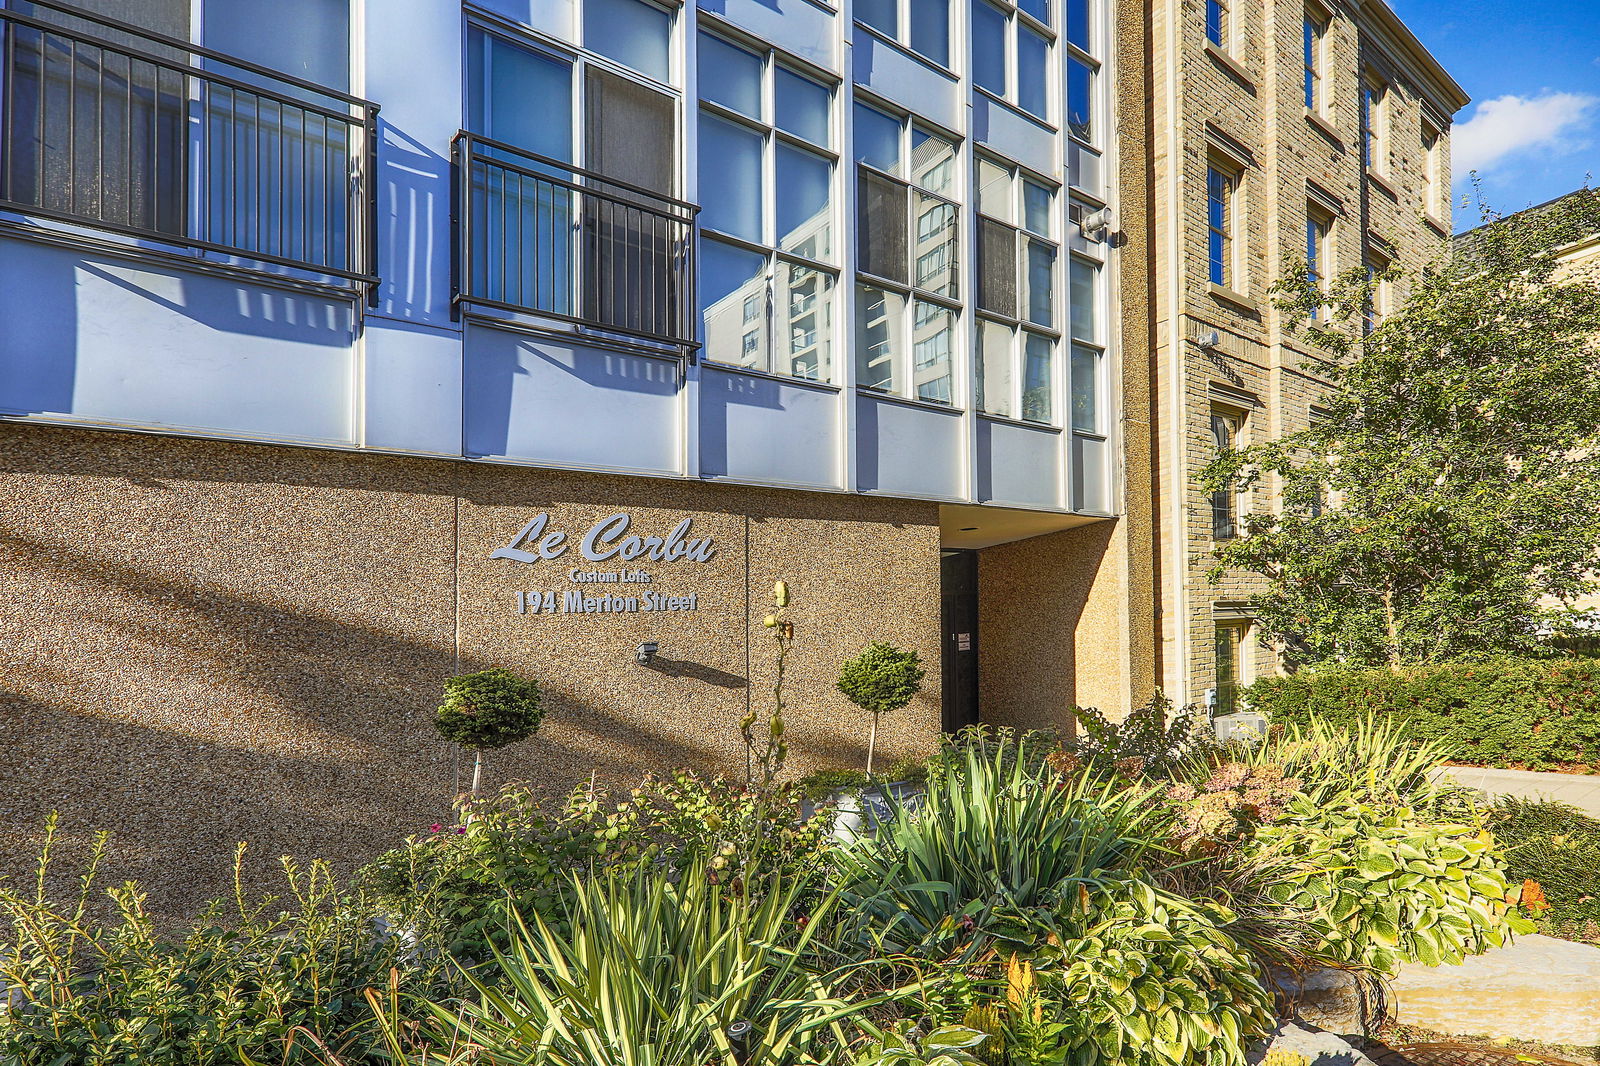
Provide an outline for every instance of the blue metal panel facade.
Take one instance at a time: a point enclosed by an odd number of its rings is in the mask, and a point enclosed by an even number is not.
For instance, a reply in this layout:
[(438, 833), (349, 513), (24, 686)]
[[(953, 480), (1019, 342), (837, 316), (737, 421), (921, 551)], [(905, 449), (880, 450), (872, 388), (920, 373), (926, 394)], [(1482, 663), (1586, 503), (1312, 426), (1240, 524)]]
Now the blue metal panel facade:
[[(914, 22), (910, 0), (870, 25), (816, 0), (717, 0), (641, 6), (626, 32), (597, 23), (600, 0), (483, 0), (478, 5), (352, 0), (351, 97), (323, 105), (350, 118), (337, 140), (279, 112), (266, 150), (240, 147), (267, 127), (266, 104), (240, 118), (236, 88), (199, 77), (172, 106), (191, 109), (187, 144), (166, 146), (190, 186), (232, 181), (235, 189), (178, 207), (189, 236), (217, 232), (217, 216), (247, 202), (247, 226), (306, 233), (334, 223), (289, 176), (305, 166), (355, 199), (338, 246), (355, 266), (336, 277), (235, 233), (221, 241), (111, 226), (104, 201), (47, 212), (46, 193), (0, 185), (0, 416), (217, 436), (1104, 514), (1116, 511), (1117, 406), (1101, 384), (1118, 380), (1107, 290), (1117, 254), (1083, 219), (1113, 211), (1106, 1), (951, 0), (943, 27)], [(464, 176), (451, 144), (493, 109), (495, 130), (570, 127), (567, 158), (522, 165), (521, 183), (551, 175), (556, 193)], [(649, 340), (657, 295), (689, 303), (698, 345)], [(975, 85), (978, 7), (987, 26), (1003, 25), (1004, 82)], [(517, 94), (518, 62), (571, 70), (571, 100)], [(864, 109), (900, 127), (901, 161), (886, 164), (857, 122)], [(700, 210), (700, 235), (687, 241), (664, 227), (655, 194)], [(469, 276), (489, 279), (508, 306), (486, 307), (455, 299)], [(1068, 60), (1097, 68), (1092, 100), (1069, 98)], [(4, 133), (14, 162), (39, 131), (12, 123)], [(31, 64), (55, 63), (42, 49), (6, 82), (24, 93)], [(748, 156), (708, 156), (710, 130)], [(312, 91), (288, 82), (276, 90), (290, 109)], [(0, 30), (31, 57), (27, 26)], [(236, 98), (225, 121), (211, 102), (225, 88)], [(1038, 85), (1027, 57), (1041, 46), (1047, 59)], [(1067, 4), (1092, 4), (1085, 35)], [(212, 69), (195, 33), (195, 69)], [(154, 43), (160, 56), (179, 54), (181, 42)], [(644, 336), (610, 327), (645, 322)], [(482, 41), (501, 47), (491, 69)]]

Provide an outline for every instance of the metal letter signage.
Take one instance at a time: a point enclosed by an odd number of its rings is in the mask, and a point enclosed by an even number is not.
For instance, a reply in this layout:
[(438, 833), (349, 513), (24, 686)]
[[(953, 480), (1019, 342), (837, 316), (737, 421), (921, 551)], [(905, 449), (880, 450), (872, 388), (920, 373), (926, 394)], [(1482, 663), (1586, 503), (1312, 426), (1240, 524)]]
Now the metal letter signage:
[[(664, 536), (631, 534), (632, 515), (621, 511), (595, 522), (577, 541), (580, 553), (588, 562), (633, 561), (706, 563), (717, 553), (712, 538), (690, 536), (692, 519), (684, 518)], [(699, 609), (698, 593), (674, 596), (652, 590), (633, 597), (609, 593), (592, 596), (577, 589), (557, 594), (552, 591), (517, 591), (516, 608), (518, 614), (646, 613), (660, 611), (693, 611)], [(549, 514), (541, 512), (524, 525), (505, 545), (493, 551), (490, 557), (530, 564), (557, 560), (571, 547), (567, 532), (549, 529)], [(615, 571), (572, 569), (565, 574), (573, 584), (654, 584), (655, 576), (643, 570), (629, 569)]]

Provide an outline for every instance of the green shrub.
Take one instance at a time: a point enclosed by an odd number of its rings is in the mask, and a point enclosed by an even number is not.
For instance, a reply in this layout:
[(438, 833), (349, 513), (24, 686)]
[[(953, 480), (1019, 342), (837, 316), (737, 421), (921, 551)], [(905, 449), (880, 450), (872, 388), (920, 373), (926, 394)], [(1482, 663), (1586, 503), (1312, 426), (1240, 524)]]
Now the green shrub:
[(999, 940), (1011, 950), (1033, 951), (1040, 915), (1054, 914), (1111, 871), (1135, 870), (1168, 831), (1166, 810), (1151, 801), (1155, 790), (1126, 790), (1113, 783), (1080, 777), (1065, 782), (1047, 770), (1033, 770), (1036, 739), (1017, 738), (1003, 746), (968, 745), (941, 773), (930, 775), (925, 797), (916, 804), (891, 801), (891, 813), (876, 837), (860, 839), (836, 853), (844, 895), (861, 934), (894, 953), (978, 954)]
[(1056, 993), (1063, 1010), (1066, 1062), (1087, 1066), (1185, 1066), (1201, 1062), (1219, 1066), (1243, 1066), (1246, 1050), (1273, 1026), (1272, 999), (1253, 960), (1223, 929), (1234, 917), (1217, 905), (1183, 900), (1131, 880), (1092, 891), (1076, 928), (1060, 938), (1060, 972), (1042, 967), (1045, 987)]
[(450, 678), (445, 682), (444, 699), (435, 716), (435, 727), (446, 740), (474, 749), (498, 748), (527, 738), (537, 731), (544, 714), (538, 684), (503, 669), (496, 668)]
[(1500, 800), (1490, 814), (1489, 826), (1505, 855), (1508, 879), (1515, 885), (1529, 880), (1537, 882), (1550, 909), (1547, 919), (1556, 928), (1600, 921), (1600, 821), (1575, 808), (1555, 802), (1525, 800), (1507, 797)]
[(1060, 750), (1067, 738), (1058, 730), (1019, 730), (1011, 727), (976, 724), (942, 736), (939, 750), (926, 761), (926, 776), (930, 781), (965, 772), (970, 756), (975, 754), (979, 761), (993, 763), (1000, 772), (1009, 774), (1019, 765), (1023, 772), (1035, 776), (1052, 774), (1049, 764), (1050, 757)]
[(1443, 815), (1448, 822), (1471, 816), (1462, 791), (1435, 783), (1431, 773), (1447, 758), (1444, 744), (1411, 736), (1402, 721), (1368, 715), (1347, 724), (1332, 725), (1315, 715), (1305, 724), (1294, 722), (1275, 728), (1265, 741), (1253, 744), (1236, 744), (1183, 761), (1177, 774), (1198, 788), (1216, 773), (1219, 766), (1228, 761), (1249, 767), (1271, 767), (1297, 782), (1298, 789), (1317, 807), (1345, 807), (1361, 803), (1407, 807)]
[(512, 912), (556, 921), (572, 873), (661, 862), (675, 871), (699, 862), (721, 880), (739, 877), (754, 869), (783, 872), (815, 869), (831, 824), (824, 816), (801, 821), (799, 792), (791, 785), (763, 792), (719, 778), (706, 779), (682, 770), (665, 779), (647, 778), (631, 791), (617, 798), (604, 789), (579, 787), (557, 804), (526, 784), (514, 784), (466, 806), (463, 826), (439, 826), (378, 858), (363, 871), (364, 882), (385, 907), (409, 924), (432, 916), (443, 924), (452, 955), (483, 959), (492, 941), (503, 947)]
[[(803, 910), (813, 879), (802, 876), (783, 879), (758, 897), (717, 887), (702, 872), (676, 879), (664, 868), (646, 867), (627, 873), (613, 872), (574, 881), (563, 909), (562, 932), (536, 915), (518, 927), (508, 952), (497, 956), (499, 979), (495, 985), (470, 977), (478, 996), (460, 1004), (428, 1004), (426, 1025), (435, 1048), (476, 1044), (481, 1061), (544, 1066), (785, 1066), (837, 1060), (850, 1037), (843, 1023), (857, 1007), (835, 994), (829, 982), (809, 968), (814, 932), (830, 925), (832, 900), (826, 896)], [(402, 1018), (386, 1018), (391, 1034), (404, 1030)]]
[(1511, 890), (1489, 833), (1476, 825), (1439, 823), (1418, 817), (1411, 808), (1367, 804), (1320, 806), (1304, 795), (1290, 802), (1285, 819), (1256, 830), (1255, 846), (1294, 864), (1268, 892), (1306, 913), (1322, 940), (1315, 952), (1326, 963), (1366, 966), (1390, 974), (1403, 962), (1414, 961), (1430, 966), (1456, 962), (1506, 942), (1509, 934), (1532, 932), (1535, 927), (1515, 913), (1506, 900)]
[(986, 736), (947, 754), (942, 772), (932, 774), (922, 806), (898, 805), (876, 840), (857, 840), (840, 852), (841, 899), (851, 919), (840, 938), (845, 945), (864, 945), (881, 960), (941, 960), (934, 983), (946, 984), (944, 1019), (992, 1034), (974, 1053), (989, 1066), (1038, 1066), (1067, 1063), (1172, 1066), (1201, 1061), (1242, 1064), (1245, 1046), (1271, 1024), (1270, 1001), (1254, 960), (1226, 931), (1236, 916), (1213, 902), (1187, 900), (1147, 883), (1148, 866), (1163, 864), (1173, 821), (1156, 788), (1128, 788), (1126, 782), (1094, 773), (1056, 774), (1041, 756), (1060, 750), (1054, 736)]
[(925, 675), (915, 651), (903, 650), (882, 642), (873, 642), (857, 656), (843, 664), (836, 688), (851, 701), (871, 714), (872, 721), (868, 747), (866, 770), (871, 773), (878, 725), (881, 715), (898, 710), (909, 704), (919, 691)]
[(250, 900), (239, 890), (233, 900), (213, 903), (192, 928), (163, 935), (144, 911), (144, 893), (132, 882), (109, 890), (112, 921), (99, 925), (88, 918), (103, 836), (98, 839), (76, 901), (64, 907), (51, 904), (42, 889), (49, 844), (40, 865), (40, 887), (30, 896), (0, 888), (0, 923), (10, 928), (10, 938), (0, 949), (0, 985), (9, 986), (9, 1006), (0, 1006), (0, 1063), (87, 1066), (206, 1066), (238, 1063), (243, 1054), (275, 1065), (319, 1062), (291, 1039), (302, 1027), (318, 1032), (333, 1051), (354, 1061), (376, 1045), (377, 1031), (362, 992), (388, 983), (392, 969), (410, 991), (444, 991), (428, 945), (409, 937), (381, 937), (362, 898), (342, 896), (326, 865), (283, 863), (287, 898)]
[(1209, 747), (1211, 735), (1202, 723), (1197, 722), (1193, 705), (1174, 710), (1172, 702), (1159, 694), (1148, 703), (1132, 712), (1122, 722), (1112, 722), (1095, 708), (1081, 707), (1071, 708), (1079, 727), (1079, 734), (1063, 743), (1064, 750), (1102, 771), (1117, 771), (1128, 777), (1166, 776), (1180, 759), (1193, 756), (1197, 750)]
[(856, 794), (876, 784), (903, 783), (920, 784), (926, 780), (928, 773), (927, 760), (904, 756), (889, 764), (881, 774), (870, 774), (860, 769), (827, 769), (814, 772), (795, 783), (795, 788), (806, 798), (814, 801), (825, 799), (836, 793)]
[(796, 782), (796, 788), (809, 800), (820, 801), (838, 793), (857, 793), (871, 784), (874, 778), (865, 771), (857, 769), (830, 769), (815, 772)]
[(1453, 760), (1487, 765), (1542, 767), (1577, 764), (1600, 765), (1600, 659), (1505, 659), (1412, 667), (1403, 671), (1323, 669), (1256, 681), (1248, 690), (1249, 703), (1277, 723), (1307, 723), (1313, 715), (1331, 726), (1353, 726), (1372, 713), (1401, 721), (1410, 737), (1438, 742)]

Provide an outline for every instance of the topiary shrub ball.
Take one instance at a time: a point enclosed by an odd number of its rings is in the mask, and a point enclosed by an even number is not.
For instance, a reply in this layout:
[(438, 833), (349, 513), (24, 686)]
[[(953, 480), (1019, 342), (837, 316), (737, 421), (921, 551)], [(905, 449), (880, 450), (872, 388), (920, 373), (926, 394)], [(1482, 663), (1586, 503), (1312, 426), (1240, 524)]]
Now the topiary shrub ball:
[(436, 728), (445, 739), (473, 749), (499, 748), (526, 738), (537, 732), (543, 716), (540, 691), (536, 683), (499, 668), (449, 678), (445, 683), (443, 704), (439, 707), (435, 719)]
[(887, 643), (873, 642), (856, 657), (844, 664), (837, 685), (840, 692), (859, 706), (875, 715), (900, 709), (910, 703), (920, 689), (924, 674), (916, 652), (899, 649)]

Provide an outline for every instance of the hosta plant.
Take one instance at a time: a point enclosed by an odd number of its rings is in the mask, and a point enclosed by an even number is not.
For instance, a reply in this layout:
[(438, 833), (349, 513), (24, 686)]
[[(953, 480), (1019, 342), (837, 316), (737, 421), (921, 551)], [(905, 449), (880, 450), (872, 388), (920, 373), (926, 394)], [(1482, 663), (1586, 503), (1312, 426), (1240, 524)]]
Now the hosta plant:
[(1512, 893), (1490, 833), (1474, 825), (1444, 823), (1421, 819), (1411, 808), (1360, 804), (1348, 807), (1319, 807), (1304, 795), (1291, 802), (1284, 820), (1257, 830), (1256, 847), (1290, 860), (1294, 866), (1269, 890), (1274, 897), (1305, 912), (1322, 940), (1315, 953), (1328, 963), (1365, 966), (1391, 974), (1406, 960), (1431, 965), (1454, 963), (1504, 943), (1510, 934), (1534, 932), (1535, 925), (1517, 914), (1506, 898)]
[(893, 1027), (856, 1057), (854, 1066), (981, 1066), (984, 1061), (976, 1055), (976, 1049), (990, 1038), (987, 1033), (963, 1026), (942, 1026), (921, 1037), (909, 1023), (902, 1022)]
[(1223, 930), (1233, 916), (1220, 906), (1181, 899), (1132, 879), (1084, 892), (1072, 925), (1038, 962), (1044, 989), (1062, 1004), (1064, 1060), (1076, 1066), (1180, 1066), (1200, 1062), (1221, 1066), (1243, 1066), (1245, 1049), (1273, 1026), (1272, 1000), (1251, 957)]

